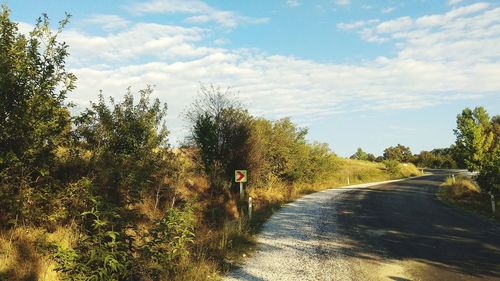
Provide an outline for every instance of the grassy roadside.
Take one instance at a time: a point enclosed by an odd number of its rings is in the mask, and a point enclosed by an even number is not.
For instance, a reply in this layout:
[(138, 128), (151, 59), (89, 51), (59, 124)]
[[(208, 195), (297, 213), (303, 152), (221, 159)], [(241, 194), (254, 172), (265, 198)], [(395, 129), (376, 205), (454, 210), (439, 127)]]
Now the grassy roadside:
[[(438, 191), (438, 198), (445, 203), (449, 205), (458, 207), (464, 210), (481, 216), (492, 220), (491, 203), (490, 197), (488, 194), (481, 192), (481, 190), (477, 183), (470, 179), (464, 176), (458, 176), (454, 181), (452, 177), (447, 178)], [(496, 199), (496, 216), (493, 218), (500, 223), (500, 200)]]
[[(204, 224), (201, 218), (208, 209), (207, 200), (202, 196), (208, 192), (206, 179), (191, 177), (192, 183), (179, 190), (179, 200), (187, 200), (191, 198), (200, 197), (195, 206), (200, 217), (195, 227), (196, 231), (196, 239), (190, 250), (190, 257), (178, 266), (179, 270), (174, 280), (220, 280), (222, 275), (236, 265), (247, 256), (251, 256), (256, 246), (255, 239), (263, 224), (278, 210), (285, 204), (295, 200), (306, 194), (330, 188), (363, 183), (382, 181), (419, 175), (419, 171), (412, 165), (400, 165), (398, 174), (390, 175), (384, 164), (357, 160), (337, 159), (336, 165), (329, 177), (322, 182), (310, 183), (298, 183), (290, 185), (278, 180), (271, 180), (264, 186), (250, 186), (247, 194), (253, 198), (254, 206), (253, 220), (250, 222), (243, 216), (225, 221), (221, 227), (216, 227)], [(12, 230), (0, 231), (0, 280), (60, 280), (60, 275), (55, 270), (56, 264), (50, 257), (50, 247), (56, 245), (66, 248), (75, 246), (77, 231), (69, 227), (59, 227), (52, 232), (48, 232), (40, 228), (34, 228), (19, 226)], [(154, 203), (147, 200), (136, 208), (145, 217), (155, 217)], [(232, 213), (238, 213), (236, 205), (229, 205), (226, 209), (234, 209)]]

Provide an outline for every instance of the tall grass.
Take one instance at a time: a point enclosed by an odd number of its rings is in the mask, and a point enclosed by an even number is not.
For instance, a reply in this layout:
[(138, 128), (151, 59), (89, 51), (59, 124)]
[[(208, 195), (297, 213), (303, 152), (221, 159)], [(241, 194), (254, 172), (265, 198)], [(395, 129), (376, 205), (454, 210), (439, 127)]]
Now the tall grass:
[(472, 180), (464, 176), (453, 177), (449, 176), (441, 186), (442, 189), (449, 198), (454, 199), (460, 199), (468, 197), (472, 195), (480, 193), (480, 189), (478, 185)]
[(52, 242), (66, 248), (71, 246), (74, 242), (76, 238), (75, 233), (71, 228), (59, 227), (53, 233), (48, 233), (40, 228), (24, 227), (19, 227), (14, 229), (0, 232), (0, 280), (33, 280), (46, 281), (59, 280), (59, 274), (55, 271), (56, 263), (51, 259), (47, 248)]

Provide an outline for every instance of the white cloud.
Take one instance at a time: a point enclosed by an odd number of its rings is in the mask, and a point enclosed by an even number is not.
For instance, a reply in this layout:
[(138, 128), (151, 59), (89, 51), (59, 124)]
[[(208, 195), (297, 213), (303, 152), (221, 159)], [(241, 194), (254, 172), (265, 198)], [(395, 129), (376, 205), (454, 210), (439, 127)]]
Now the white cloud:
[(129, 25), (129, 21), (126, 20), (119, 16), (110, 14), (96, 14), (98, 15), (93, 15), (83, 20), (83, 23), (88, 24), (96, 25), (100, 26), (104, 29), (109, 31), (119, 29), (123, 29), (125, 28)]
[(391, 13), (397, 9), (394, 7), (385, 7), (387, 8), (383, 8), (381, 11), (381, 12), (386, 14)]
[(299, 7), (301, 4), (299, 0), (287, 0), (287, 2), (286, 2), (289, 7)]
[(452, 6), (455, 5), (459, 4), (460, 3), (464, 1), (462, 0), (448, 0), (448, 5)]
[(370, 20), (362, 21), (358, 21), (350, 23), (346, 23), (342, 22), (337, 24), (336, 27), (341, 30), (343, 30), (345, 31), (358, 29), (367, 25), (373, 24), (379, 22), (379, 20), (377, 19), (372, 19)]
[(225, 11), (216, 9), (201, 1), (197, 0), (152, 0), (148, 2), (138, 2), (125, 8), (134, 14), (147, 14), (151, 13), (172, 14), (176, 13), (185, 14), (193, 14), (185, 20), (189, 23), (206, 23), (215, 22), (215, 23), (228, 28), (234, 28), (241, 24), (261, 24), (269, 22), (269, 18), (255, 18), (243, 16), (231, 11)]
[(65, 31), (63, 37), (70, 47), (71, 59), (69, 65), (78, 77), (78, 89), (69, 97), (77, 103), (84, 106), (96, 98), (99, 89), (104, 90), (104, 94), (120, 98), (129, 84), (137, 89), (149, 84), (156, 85), (156, 95), (169, 104), (168, 124), (173, 133), (173, 139), (181, 139), (183, 125), (178, 116), (195, 97), (199, 81), (230, 86), (241, 93), (241, 97), (252, 113), (272, 118), (291, 116), (301, 123), (343, 112), (383, 110), (394, 109), (402, 110), (426, 107), (452, 100), (474, 98), (500, 92), (500, 55), (497, 48), (500, 44), (500, 9), (482, 5), (455, 9), (447, 13), (416, 18), (405, 17), (383, 22), (375, 20), (338, 24), (338, 29), (358, 31), (368, 41), (397, 43), (397, 54), (391, 57), (381, 57), (358, 64), (327, 64), (286, 56), (264, 54), (257, 50), (204, 47), (204, 36), (211, 31), (205, 29), (141, 23), (131, 25), (122, 31), (104, 36), (93, 36), (73, 30)]
[(61, 36), (64, 41), (71, 43), (69, 49), (70, 53), (77, 54), (70, 57), (71, 63), (78, 65), (90, 65), (98, 63), (107, 62), (111, 64), (127, 64), (144, 58), (168, 61), (189, 58), (204, 56), (217, 51), (217, 49), (205, 47), (196, 47), (192, 43), (202, 40), (205, 34), (209, 34), (209, 30), (198, 28), (186, 28), (182, 27), (147, 23), (138, 23), (125, 30), (103, 36), (90, 35), (82, 33), (76, 30), (71, 30), (64, 32)]

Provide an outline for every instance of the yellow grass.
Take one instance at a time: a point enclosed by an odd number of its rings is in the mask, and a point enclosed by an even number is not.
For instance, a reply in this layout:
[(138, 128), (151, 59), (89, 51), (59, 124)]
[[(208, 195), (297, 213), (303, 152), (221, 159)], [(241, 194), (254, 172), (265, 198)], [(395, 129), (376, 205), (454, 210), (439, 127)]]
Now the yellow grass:
[(445, 192), (447, 196), (451, 197), (452, 199), (456, 199), (466, 197), (475, 194), (480, 193), (480, 188), (475, 182), (468, 178), (463, 176), (457, 176), (454, 181), (453, 177), (447, 177), (446, 181), (441, 185)]
[(48, 281), (59, 280), (59, 276), (55, 269), (56, 264), (46, 255), (37, 249), (37, 245), (40, 241), (53, 242), (65, 247), (71, 247), (75, 240), (74, 232), (69, 228), (59, 227), (52, 233), (47, 233), (43, 230), (39, 228), (18, 227), (12, 230), (0, 232), (0, 280), (31, 280)]

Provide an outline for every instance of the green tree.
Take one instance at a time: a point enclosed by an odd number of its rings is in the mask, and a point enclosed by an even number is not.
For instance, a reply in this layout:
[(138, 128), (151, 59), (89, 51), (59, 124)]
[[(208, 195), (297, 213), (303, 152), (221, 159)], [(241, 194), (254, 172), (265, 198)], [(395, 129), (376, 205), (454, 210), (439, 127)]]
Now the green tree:
[(358, 148), (356, 152), (352, 156), (351, 154), (350, 159), (362, 160), (367, 161), (375, 161), (376, 157), (372, 154), (370, 153), (366, 153), (366, 152), (361, 149), (363, 148)]
[(366, 160), (368, 156), (366, 152), (365, 152), (360, 148), (358, 148), (356, 152), (355, 154), (354, 152), (354, 154), (350, 156), (350, 159), (362, 160)]
[(250, 116), (246, 110), (235, 100), (234, 93), (229, 89), (224, 89), (211, 85), (208, 87), (202, 84), (200, 88), (201, 97), (192, 104), (185, 116), (190, 124), (190, 136), (189, 140), (200, 152), (205, 171), (209, 178), (211, 185), (212, 194), (217, 195), (222, 193), (223, 188), (232, 177), (235, 169), (241, 169), (247, 167), (246, 146), (250, 132)]
[(269, 179), (277, 178), (291, 184), (298, 181), (309, 182), (314, 182), (324, 177), (327, 172), (335, 166), (334, 160), (335, 156), (330, 150), (326, 144), (316, 143), (308, 143), (305, 138), (308, 130), (297, 126), (288, 118), (272, 121), (261, 118), (256, 118), (252, 120), (252, 128), (248, 144), (249, 150), (249, 163), (256, 181), (260, 180), (263, 184)]
[(467, 108), (462, 111), (462, 113), (457, 116), (457, 127), (454, 131), (456, 138), (456, 150), (463, 160), (467, 168), (471, 171), (482, 171), (483, 160), (494, 144), (494, 135), (490, 121), (489, 115), (483, 107), (477, 107), (473, 110)]
[(35, 213), (34, 217), (41, 217), (35, 211), (50, 204), (50, 195), (55, 187), (50, 182), (50, 176), (53, 171), (56, 148), (65, 140), (64, 136), (70, 130), (70, 120), (68, 106), (65, 102), (66, 95), (75, 88), (75, 76), (65, 70), (65, 60), (68, 55), (66, 43), (59, 42), (57, 37), (67, 23), (69, 15), (59, 23), (59, 28), (53, 33), (49, 27), (49, 18), (45, 15), (38, 20), (34, 28), (27, 36), (19, 33), (17, 24), (10, 20), (10, 11), (6, 6), (2, 6), (0, 17), (0, 180), (0, 221), (11, 220), (16, 216), (25, 221), (29, 212)]
[(101, 94), (97, 103), (92, 103), (91, 107), (83, 112), (76, 120), (75, 134), (81, 147), (91, 153), (90, 164), (90, 173), (94, 175), (94, 183), (99, 193), (108, 203), (113, 203), (117, 206), (122, 206), (139, 202), (148, 188), (161, 185), (165, 177), (169, 175), (169, 162), (174, 156), (169, 153), (167, 139), (168, 133), (164, 121), (167, 109), (166, 104), (162, 105), (158, 99), (151, 101), (152, 88), (148, 87), (139, 91), (140, 97), (136, 104), (133, 94), (129, 89), (122, 102), (117, 103), (110, 97), (111, 107), (106, 102)]
[(398, 146), (394, 146), (386, 148), (383, 153), (384, 159), (389, 160), (394, 160), (400, 162), (412, 162), (414, 158), (412, 153), (409, 147), (404, 146), (400, 144), (396, 145)]

